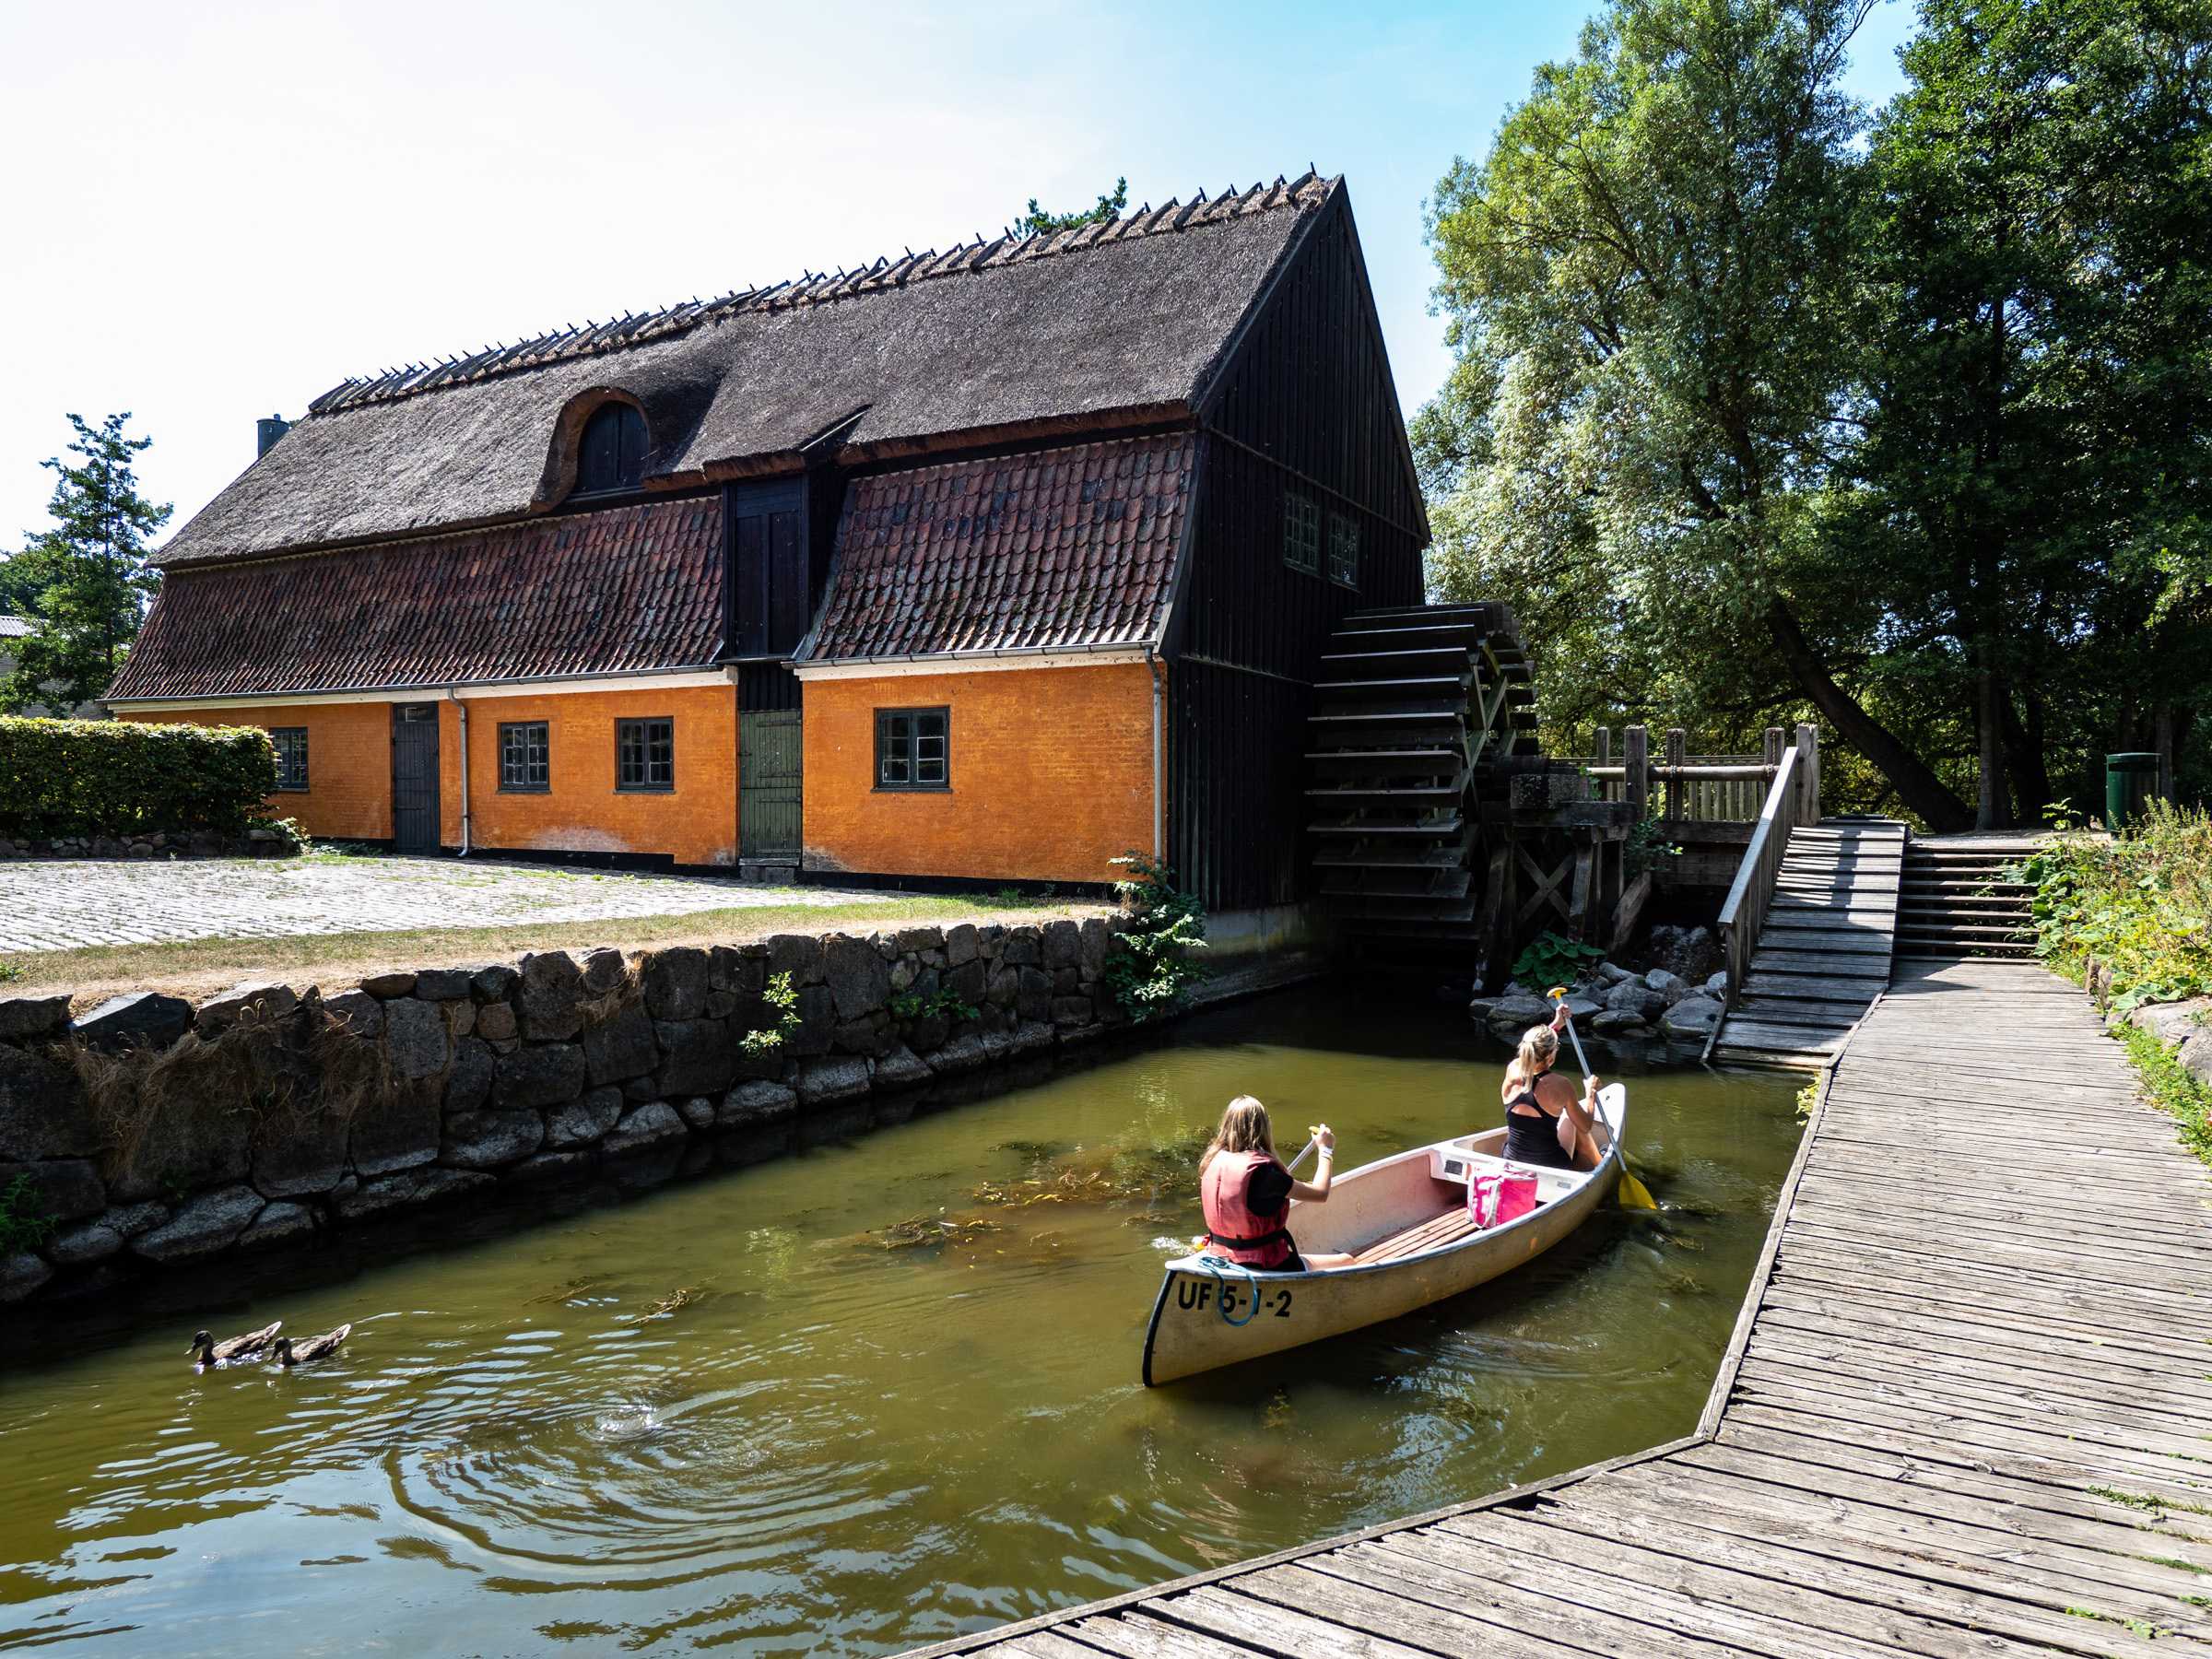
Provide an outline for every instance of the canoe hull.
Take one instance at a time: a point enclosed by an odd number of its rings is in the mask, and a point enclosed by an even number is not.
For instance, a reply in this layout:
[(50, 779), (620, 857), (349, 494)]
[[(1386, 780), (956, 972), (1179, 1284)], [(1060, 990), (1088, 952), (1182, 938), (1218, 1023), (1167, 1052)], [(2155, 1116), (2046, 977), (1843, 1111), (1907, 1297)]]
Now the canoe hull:
[[(1620, 1164), (1616, 1143), (1598, 1168), (1566, 1193), (1515, 1221), (1425, 1253), (1369, 1264), (1297, 1273), (1249, 1273), (1238, 1266), (1187, 1257), (1168, 1263), (1147, 1334), (1142, 1379), (1147, 1387), (1293, 1348), (1396, 1317), (1472, 1289), (1537, 1257), (1579, 1227), (1617, 1183)], [(1427, 1156), (1430, 1147), (1386, 1162)]]

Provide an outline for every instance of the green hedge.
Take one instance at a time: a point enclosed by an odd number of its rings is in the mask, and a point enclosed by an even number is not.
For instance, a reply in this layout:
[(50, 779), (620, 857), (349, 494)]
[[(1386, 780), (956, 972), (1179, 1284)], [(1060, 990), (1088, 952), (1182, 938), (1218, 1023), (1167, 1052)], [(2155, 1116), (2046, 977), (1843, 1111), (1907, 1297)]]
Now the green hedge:
[(98, 721), (0, 718), (0, 834), (17, 839), (202, 830), (236, 834), (261, 810), (276, 782), (276, 757), (267, 734), (260, 729)]

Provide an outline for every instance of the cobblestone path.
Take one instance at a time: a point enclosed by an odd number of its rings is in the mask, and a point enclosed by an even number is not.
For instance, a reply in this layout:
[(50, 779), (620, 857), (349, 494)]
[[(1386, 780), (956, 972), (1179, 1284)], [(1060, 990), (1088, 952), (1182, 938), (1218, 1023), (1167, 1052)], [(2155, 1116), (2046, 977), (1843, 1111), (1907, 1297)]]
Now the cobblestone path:
[(198, 938), (260, 937), (582, 922), (782, 905), (827, 906), (880, 900), (886, 895), (816, 888), (772, 887), (711, 877), (604, 873), (445, 859), (312, 857), (304, 860), (31, 861), (0, 863), (0, 953)]

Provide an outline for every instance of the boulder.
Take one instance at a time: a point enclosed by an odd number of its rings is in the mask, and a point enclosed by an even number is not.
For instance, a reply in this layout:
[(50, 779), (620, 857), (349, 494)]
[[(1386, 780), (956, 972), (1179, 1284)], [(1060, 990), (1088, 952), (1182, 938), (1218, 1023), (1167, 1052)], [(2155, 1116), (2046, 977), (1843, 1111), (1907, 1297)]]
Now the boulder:
[(872, 1073), (874, 1088), (886, 1090), (913, 1087), (930, 1081), (934, 1074), (905, 1044), (897, 1044), (877, 1060)]
[(1596, 970), (1596, 978), (1606, 986), (1616, 986), (1641, 977), (1630, 971), (1608, 960), (1600, 962)]
[(1064, 1029), (1080, 1028), (1094, 1023), (1094, 1006), (1087, 995), (1054, 996), (1051, 1003), (1051, 1018), (1054, 1026)]
[(411, 971), (394, 971), (368, 976), (361, 980), (359, 989), (371, 995), (382, 1000), (411, 995), (418, 977)]
[(978, 958), (978, 934), (974, 924), (959, 924), (945, 931), (943, 947), (947, 966), (957, 968), (976, 961)]
[(481, 1110), (492, 1097), (499, 1065), (507, 1057), (496, 1056), (487, 1042), (473, 1037), (464, 1037), (454, 1044), (453, 1064), (447, 1077), (443, 1103), (447, 1115)]
[(737, 1044), (723, 1020), (700, 1019), (655, 1021), (653, 1030), (663, 1058), (655, 1077), (657, 1095), (669, 1099), (725, 1090), (736, 1078)]
[(795, 1011), (801, 1020), (798, 1030), (786, 1038), (778, 1053), (787, 1057), (803, 1057), (822, 1055), (830, 1053), (837, 1018), (833, 997), (826, 987), (818, 985), (800, 990)]
[(150, 1260), (168, 1264), (217, 1254), (232, 1245), (265, 1206), (263, 1196), (249, 1185), (238, 1184), (198, 1194), (182, 1205), (166, 1223), (139, 1235), (130, 1242), (135, 1253)]
[(125, 1239), (133, 1238), (165, 1221), (171, 1213), (169, 1206), (157, 1202), (148, 1201), (111, 1207), (101, 1218), (104, 1224)]
[(1723, 970), (1712, 973), (1706, 981), (1702, 988), (1705, 994), (1718, 998), (1724, 998), (1728, 989), (1728, 976), (1726, 971)]
[(1667, 1037), (1677, 1039), (1702, 1039), (1710, 1035), (1725, 1010), (1717, 999), (1698, 995), (1685, 997), (1674, 1003), (1662, 1019), (1661, 1028)]
[(1647, 1022), (1639, 1012), (1630, 1009), (1615, 1009), (1609, 1007), (1596, 1015), (1590, 1022), (1591, 1030), (1598, 1035), (1611, 1035), (1628, 1031), (1641, 1031), (1648, 1029)]
[(764, 1080), (752, 1080), (740, 1085), (725, 1096), (717, 1112), (717, 1126), (723, 1128), (753, 1127), (784, 1121), (795, 1115), (799, 1100), (794, 1089), (782, 1084)]
[(472, 995), (472, 971), (466, 969), (440, 968), (418, 971), (413, 994), (416, 997), (426, 1001), (441, 1002), (469, 999)]
[(1665, 994), (1685, 987), (1685, 982), (1680, 977), (1669, 971), (1662, 968), (1654, 968), (1643, 975), (1643, 982), (1651, 989)]
[(607, 1156), (621, 1156), (686, 1139), (690, 1134), (680, 1115), (666, 1101), (657, 1100), (636, 1105), (602, 1140), (601, 1148)]
[(1553, 1014), (1550, 1004), (1541, 997), (1523, 994), (1504, 995), (1493, 1002), (1488, 1020), (1493, 1028), (1510, 1030), (1515, 1041), (1527, 1027), (1548, 1022)]
[(408, 997), (392, 999), (385, 1004), (385, 1042), (393, 1072), (401, 1078), (418, 1080), (432, 1077), (445, 1069), (451, 1052), (447, 1030), (443, 1018), (432, 1005)]
[(631, 978), (629, 959), (621, 949), (601, 947), (589, 948), (582, 957), (580, 970), (582, 993), (588, 998), (602, 998), (630, 982)]
[(31, 1295), (52, 1278), (53, 1270), (39, 1254), (29, 1252), (20, 1252), (0, 1260), (0, 1305), (20, 1301)]
[(1096, 980), (1102, 974), (1110, 953), (1113, 934), (1107, 921), (1101, 917), (1090, 917), (1081, 924), (1080, 970), (1085, 980)]
[(855, 1098), (868, 1093), (871, 1078), (867, 1061), (854, 1056), (839, 1056), (803, 1062), (798, 1070), (796, 1091), (801, 1101), (810, 1106)]
[(1047, 1019), (1051, 1018), (1054, 985), (1052, 976), (1038, 967), (1023, 966), (1018, 970), (1018, 992), (1014, 1004), (1018, 1017), (1025, 1019)]
[(1042, 960), (1041, 935), (1035, 925), (1024, 924), (1006, 929), (999, 959), (1010, 966), (1038, 966)]
[(788, 974), (794, 990), (820, 984), (824, 978), (826, 955), (822, 940), (808, 935), (784, 934), (771, 936), (764, 942), (767, 949), (767, 971), (769, 975)]
[(170, 1071), (159, 1100), (110, 1175), (111, 1196), (120, 1201), (135, 1201), (169, 1192), (243, 1182), (250, 1170), (252, 1142), (258, 1119), (251, 1102), (237, 1093), (234, 1075), (229, 1066), (186, 1065)]
[(545, 1123), (535, 1110), (483, 1110), (447, 1117), (439, 1161), (446, 1166), (471, 1169), (495, 1169), (515, 1162), (537, 1150), (546, 1137)]
[(377, 1177), (429, 1164), (436, 1159), (441, 1140), (442, 1120), (438, 1091), (434, 1084), (419, 1083), (394, 1088), (386, 1096), (359, 1106), (348, 1127), (348, 1159), (355, 1171), (364, 1177)]
[(1044, 924), (1041, 934), (1042, 964), (1051, 969), (1079, 968), (1083, 955), (1080, 925), (1075, 920), (1062, 919)]
[(1469, 1001), (1466, 1011), (1469, 1018), (1477, 1025), (1487, 1025), (1497, 1005), (1495, 999), (1476, 996)]
[(525, 1110), (553, 1106), (576, 1099), (585, 1088), (587, 1074), (583, 1049), (576, 1043), (530, 1044), (496, 1059), (490, 1099), (495, 1107), (507, 1110)]
[(524, 1185), (564, 1180), (590, 1169), (595, 1160), (595, 1155), (589, 1149), (543, 1150), (505, 1171), (504, 1180), (508, 1184)]
[(675, 1102), (678, 1114), (693, 1133), (705, 1134), (715, 1126), (716, 1109), (714, 1100), (701, 1096), (683, 1099)]
[(979, 1006), (986, 1001), (988, 986), (988, 966), (979, 959), (971, 958), (964, 963), (949, 968), (941, 980), (942, 988), (968, 1006)]
[(706, 950), (691, 947), (674, 947), (654, 951), (644, 959), (643, 987), (647, 1012), (653, 1021), (686, 1021), (703, 1018), (709, 991), (709, 959)]
[[(1010, 1052), (1017, 1054), (1041, 1052), (1053, 1047), (1057, 1037), (1052, 1026), (1040, 1022), (1028, 1022), (1018, 1025), (1008, 1038)], [(988, 1054), (990, 1046), (986, 1038), (983, 1051)]]
[(893, 936), (895, 947), (900, 954), (919, 954), (924, 951), (941, 948), (945, 942), (945, 935), (939, 927), (924, 925), (898, 930)]
[(532, 1041), (564, 1041), (575, 1036), (583, 1024), (579, 1005), (583, 991), (582, 975), (574, 959), (562, 950), (530, 954), (521, 959), (519, 977), (514, 994), (524, 1037)]
[(27, 1161), (52, 1158), (89, 1157), (99, 1150), (102, 1142), (74, 1069), (21, 1049), (0, 1043), (0, 1159)]
[(826, 978), (839, 1021), (847, 1021), (866, 1017), (886, 1006), (890, 993), (888, 962), (867, 941), (842, 935), (832, 935), (823, 941)]
[(755, 947), (718, 947), (710, 951), (709, 982), (712, 990), (729, 993), (742, 999), (758, 998), (765, 989), (767, 974), (766, 954)]
[(251, 1182), (264, 1196), (274, 1199), (323, 1194), (332, 1190), (346, 1174), (350, 1125), (339, 1112), (321, 1109), (300, 1112), (280, 1112), (264, 1116), (255, 1123), (252, 1147)]
[(403, 1171), (365, 1182), (355, 1189), (333, 1194), (332, 1207), (341, 1219), (353, 1221), (400, 1209), (440, 1203), (493, 1186), (496, 1177), (481, 1171), (441, 1167), (428, 1167)]
[(2196, 1031), (2206, 1029), (2206, 1017), (2212, 1014), (2212, 998), (2198, 997), (2180, 1002), (2141, 1005), (2125, 1017), (2126, 1023), (2150, 1034), (2164, 1046), (2174, 1047), (2183, 1043)]
[(315, 1225), (312, 1212), (305, 1206), (288, 1202), (273, 1202), (265, 1206), (237, 1240), (237, 1249), (251, 1251), (301, 1238), (312, 1232)]
[(633, 1002), (583, 1030), (582, 1040), (589, 1080), (593, 1085), (621, 1081), (654, 1071), (660, 1062), (660, 1051), (656, 1044), (652, 1021), (641, 1006)]
[(1665, 994), (1652, 989), (1639, 979), (1629, 979), (1614, 986), (1606, 998), (1605, 1006), (1607, 1011), (1630, 1013), (1641, 1023), (1648, 1023), (1663, 1013), (1667, 1006)]
[(504, 1001), (519, 979), (518, 970), (508, 964), (491, 964), (477, 968), (470, 976), (471, 994), (480, 1003), (491, 1004)]
[[(975, 1070), (986, 1063), (989, 1056), (979, 1035), (955, 1037), (925, 1058), (925, 1063), (936, 1076), (957, 1075)], [(1049, 1035), (1052, 1028), (1046, 1025), (1041, 1027)]]
[(2182, 1042), (2177, 1054), (2178, 1061), (2192, 1077), (2201, 1084), (2212, 1085), (2212, 1030), (2200, 1030), (2186, 1036)]
[(55, 1265), (66, 1267), (88, 1266), (113, 1256), (124, 1247), (124, 1236), (102, 1221), (93, 1221), (60, 1233), (45, 1246), (45, 1254)]
[(439, 1007), (446, 1023), (450, 1037), (457, 1039), (470, 1035), (476, 1030), (478, 1010), (473, 1002), (464, 998), (457, 1000), (449, 1000), (434, 1005)]
[(598, 1141), (619, 1122), (625, 1104), (621, 1090), (608, 1085), (589, 1089), (579, 1098), (547, 1111), (545, 1145), (555, 1149), (589, 1146)]
[(1651, 929), (1650, 947), (1654, 966), (1671, 971), (1688, 983), (1700, 983), (1722, 965), (1723, 954), (1715, 935), (1705, 926), (1679, 927), (1662, 925)]
[(39, 1041), (57, 1037), (68, 1025), (69, 994), (63, 994), (45, 996), (0, 998), (0, 1042)]
[(0, 1162), (0, 1193), (8, 1190), (19, 1179), (28, 1179), (33, 1211), (60, 1222), (68, 1222), (100, 1214), (107, 1208), (107, 1192), (92, 1162), (84, 1159), (65, 1159), (30, 1162)]
[(193, 1006), (182, 999), (151, 991), (112, 998), (74, 1024), (75, 1034), (87, 1045), (107, 1051), (140, 1046), (166, 1049), (192, 1025)]
[(364, 991), (356, 989), (340, 993), (325, 1000), (324, 1006), (334, 1021), (341, 1025), (353, 1036), (365, 1040), (373, 1040), (382, 1034), (386, 1021), (382, 1004)]
[(1571, 1018), (1580, 1021), (1593, 1018), (1606, 1005), (1587, 995), (1578, 994), (1570, 995), (1563, 1000)]
[(488, 1042), (498, 1043), (513, 1041), (519, 1038), (519, 1022), (512, 1007), (503, 1002), (489, 1002), (476, 1009), (475, 1033)]

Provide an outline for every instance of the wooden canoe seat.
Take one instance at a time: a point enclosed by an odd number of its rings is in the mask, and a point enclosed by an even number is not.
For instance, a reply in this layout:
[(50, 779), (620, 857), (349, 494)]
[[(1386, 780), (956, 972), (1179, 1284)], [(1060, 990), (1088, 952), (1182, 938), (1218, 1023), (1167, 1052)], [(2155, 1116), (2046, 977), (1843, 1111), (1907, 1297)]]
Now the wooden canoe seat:
[(1457, 1203), (1441, 1214), (1382, 1240), (1353, 1254), (1354, 1265), (1363, 1265), (1402, 1257), (1449, 1243), (1479, 1230), (1467, 1214), (1464, 1203)]

